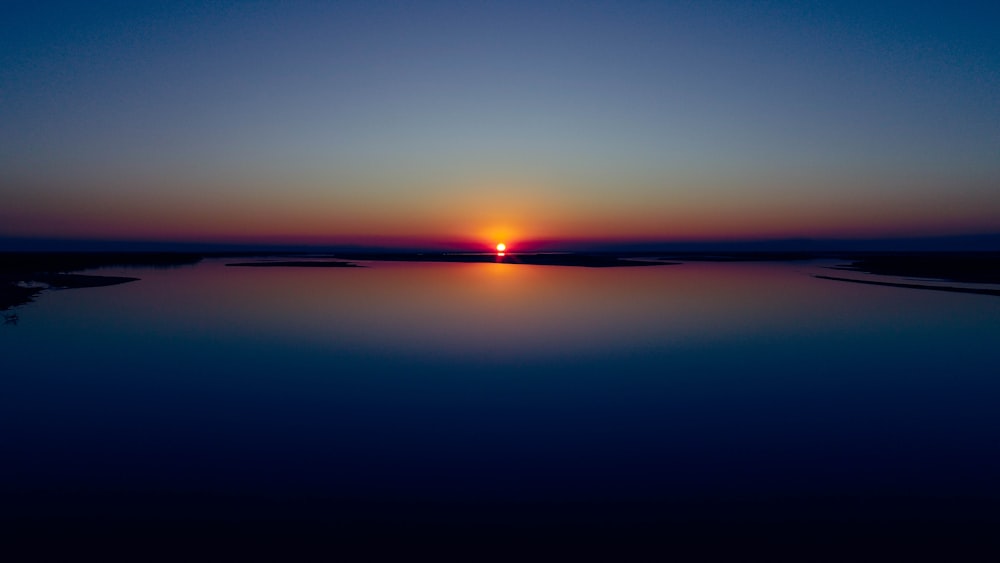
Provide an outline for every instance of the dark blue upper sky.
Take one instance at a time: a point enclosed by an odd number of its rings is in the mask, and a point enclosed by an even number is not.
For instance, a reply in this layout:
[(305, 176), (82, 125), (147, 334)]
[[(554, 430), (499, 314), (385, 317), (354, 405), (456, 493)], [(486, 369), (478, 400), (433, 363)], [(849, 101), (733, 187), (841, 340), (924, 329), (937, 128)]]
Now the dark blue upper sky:
[(0, 235), (289, 240), (358, 240), (417, 237), (446, 239), (635, 238), (906, 235), (1000, 230), (1000, 12), (988, 3), (796, 2), (226, 2), (16, 3), (6, 5), (0, 29), (0, 150)]

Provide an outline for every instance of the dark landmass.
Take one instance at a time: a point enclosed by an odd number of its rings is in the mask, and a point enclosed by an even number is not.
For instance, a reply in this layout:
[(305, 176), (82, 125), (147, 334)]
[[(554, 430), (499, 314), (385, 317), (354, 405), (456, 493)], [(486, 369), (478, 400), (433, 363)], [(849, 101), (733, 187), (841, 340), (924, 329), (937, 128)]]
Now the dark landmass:
[(776, 262), (813, 260), (818, 258), (829, 257), (826, 253), (793, 252), (775, 251), (750, 251), (746, 252), (678, 252), (660, 255), (661, 260), (670, 260), (704, 262), (735, 262), (768, 261)]
[(901, 288), (931, 290), (961, 293), (978, 294), (1000, 296), (1000, 289), (969, 288), (949, 286), (938, 286), (892, 282), (886, 282), (870, 280), (863, 280), (820, 275), (815, 275), (814, 278), (838, 281)]
[(672, 265), (677, 263), (654, 260), (631, 259), (626, 255), (609, 254), (551, 253), (523, 254), (507, 254), (503, 256), (491, 253), (487, 254), (433, 253), (334, 253), (333, 257), (356, 260), (425, 262), (468, 263), (498, 263), (555, 266), (568, 266), (597, 268), (604, 267), (624, 267)]
[(547, 251), (555, 250), (573, 252), (640, 252), (649, 256), (661, 253), (718, 254), (786, 253), (795, 252), (811, 254), (848, 253), (868, 253), (973, 252), (994, 252), (1000, 249), (1000, 233), (981, 233), (974, 234), (939, 236), (874, 238), (777, 238), (773, 239), (691, 240), (686, 241), (654, 240), (641, 241), (563, 240), (539, 241), (537, 249)]
[(202, 255), (183, 253), (164, 252), (158, 253), (113, 252), (83, 253), (79, 252), (1, 252), (0, 257), (0, 310), (5, 310), (30, 302), (45, 289), (63, 289), (97, 287), (120, 284), (139, 280), (132, 277), (85, 275), (66, 273), (75, 271), (107, 267), (135, 266), (152, 267), (172, 267), (196, 263), (202, 259)]
[[(462, 263), (492, 263), (599, 268), (673, 265), (684, 262), (799, 261), (822, 259), (839, 259), (850, 263), (833, 269), (884, 275), (934, 279), (967, 283), (1000, 283), (1000, 252), (936, 252), (732, 251), (692, 252), (638, 251), (606, 252), (513, 253), (502, 256), (492, 253), (398, 252), (357, 251), (341, 252), (276, 252), (271, 250), (214, 252), (0, 252), (0, 311), (29, 302), (47, 286), (63, 288), (93, 287), (129, 282), (135, 279), (74, 275), (69, 277), (68, 272), (106, 267), (176, 267), (196, 263), (205, 258), (237, 257), (247, 259), (271, 258), (271, 261), (238, 262), (227, 265), (250, 267), (292, 267), (325, 268), (359, 267), (353, 260)], [(908, 288), (995, 295), (992, 289), (949, 288), (892, 282), (872, 282), (825, 276), (830, 279)]]
[(148, 267), (173, 267), (197, 263), (204, 258), (205, 254), (165, 252), (0, 252), (0, 273), (23, 273), (27, 272), (46, 273), (60, 273), (107, 267), (137, 266)]
[(1000, 283), (1000, 252), (984, 252), (982, 253), (913, 253), (879, 254), (855, 256), (851, 265), (834, 267), (834, 269), (862, 272), (881, 275), (935, 279), (968, 283)]
[[(834, 266), (829, 268), (834, 270), (860, 272), (877, 275), (968, 283), (1000, 284), (1000, 252), (964, 252), (960, 253), (924, 252), (922, 253), (872, 253), (847, 257), (852, 262), (848, 265)], [(817, 278), (839, 281), (903, 288), (987, 295), (1000, 295), (1000, 289), (940, 286), (892, 281), (863, 280), (831, 276), (816, 275)]]
[(226, 266), (249, 267), (299, 267), (322, 268), (363, 267), (354, 263), (341, 261), (266, 261), (264, 262), (250, 262), (232, 263), (226, 264)]
[(659, 261), (639, 260), (611, 255), (589, 254), (513, 254), (502, 256), (491, 254), (405, 253), (347, 253), (323, 256), (312, 253), (244, 252), (179, 253), (175, 252), (0, 252), (0, 311), (30, 302), (45, 289), (94, 287), (124, 283), (138, 279), (133, 278), (68, 274), (68, 272), (106, 267), (174, 267), (193, 264), (210, 257), (231, 257), (254, 258), (279, 256), (288, 257), (333, 258), (337, 260), (285, 260), (233, 263), (228, 266), (257, 267), (297, 267), (324, 268), (360, 267), (344, 259), (384, 261), (491, 263), (595, 267), (619, 267), (665, 265), (669, 263)]
[(6, 310), (16, 306), (31, 302), (37, 294), (41, 292), (43, 288), (23, 287), (17, 285), (18, 280), (7, 280), (0, 276), (0, 311)]
[[(0, 274), (0, 311), (33, 301), (35, 297), (45, 289), (68, 289), (98, 287), (122, 284), (138, 280), (140, 278), (115, 276), (100, 276), (77, 274), (45, 273), (34, 273), (27, 276)], [(45, 284), (45, 286), (20, 286), (21, 282), (36, 284)]]

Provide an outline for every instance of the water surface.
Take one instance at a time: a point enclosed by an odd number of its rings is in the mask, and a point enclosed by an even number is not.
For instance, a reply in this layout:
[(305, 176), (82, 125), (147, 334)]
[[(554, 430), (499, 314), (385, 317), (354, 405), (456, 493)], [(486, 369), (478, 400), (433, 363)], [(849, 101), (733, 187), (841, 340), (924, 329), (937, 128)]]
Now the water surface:
[(598, 269), (490, 264), (364, 263), (365, 269), (227, 268), (221, 260), (184, 268), (103, 270), (94, 273), (137, 276), (143, 280), (122, 286), (51, 292), (21, 310), (19, 325), (0, 327), (2, 448), (0, 491), (5, 495), (215, 495), (246, 499), (281, 498), (333, 503), (370, 502), (678, 503), (778, 499), (964, 499), (995, 504), (1000, 495), (1000, 408), (1000, 298), (840, 283), (812, 278), (818, 264), (693, 263), (674, 266)]

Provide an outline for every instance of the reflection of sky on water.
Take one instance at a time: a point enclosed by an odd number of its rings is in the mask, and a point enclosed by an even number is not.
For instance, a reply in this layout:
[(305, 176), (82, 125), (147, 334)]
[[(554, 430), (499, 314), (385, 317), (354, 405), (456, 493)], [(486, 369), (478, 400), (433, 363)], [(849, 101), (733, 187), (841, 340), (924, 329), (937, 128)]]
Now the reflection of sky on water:
[(128, 271), (144, 280), (123, 286), (52, 292), (21, 311), (22, 323), (0, 334), (7, 371), (0, 405), (5, 424), (20, 430), (1, 439), (15, 461), (0, 470), (8, 486), (81, 486), (219, 490), (287, 490), (338, 495), (411, 497), (574, 496), (645, 498), (651, 495), (862, 492), (999, 494), (994, 481), (1000, 466), (991, 452), (1000, 434), (999, 387), (992, 375), (1000, 358), (1000, 301), (986, 296), (942, 294), (811, 279), (814, 266), (799, 264), (690, 264), (662, 267), (597, 269), (475, 264), (373, 263), (362, 269), (229, 268), (211, 261), (190, 269)]
[[(858, 324), (900, 324), (896, 314), (949, 315), (954, 296), (943, 299), (891, 289), (855, 288), (826, 281), (818, 282), (801, 273), (816, 269), (798, 265), (697, 263), (662, 267), (593, 269), (486, 264), (436, 264), (368, 263), (369, 268), (308, 270), (281, 268), (251, 270), (227, 268), (220, 262), (178, 271), (149, 271), (142, 282), (87, 297), (77, 318), (84, 323), (97, 318), (137, 324), (135, 331), (172, 330), (219, 339), (253, 337), (284, 341), (433, 357), (478, 357), (493, 360), (515, 357), (563, 356), (567, 354), (601, 355), (642, 348), (686, 346), (698, 342), (747, 337), (763, 332), (828, 334)], [(935, 301), (943, 304), (935, 313)]]

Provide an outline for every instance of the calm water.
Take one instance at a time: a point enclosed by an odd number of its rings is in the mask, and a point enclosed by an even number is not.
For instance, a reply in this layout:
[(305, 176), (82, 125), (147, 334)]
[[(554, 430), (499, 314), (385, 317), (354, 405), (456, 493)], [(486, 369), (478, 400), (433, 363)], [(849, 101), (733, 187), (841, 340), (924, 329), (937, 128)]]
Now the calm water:
[(482, 264), (372, 263), (357, 269), (233, 268), (212, 260), (190, 268), (101, 270), (143, 279), (123, 286), (51, 292), (22, 309), (18, 326), (0, 326), (1, 489), (4, 494), (201, 494), (362, 501), (664, 501), (694, 499), (877, 497), (1000, 499), (1000, 298), (859, 285), (813, 279), (817, 264), (692, 264), (658, 267), (598, 269)]

